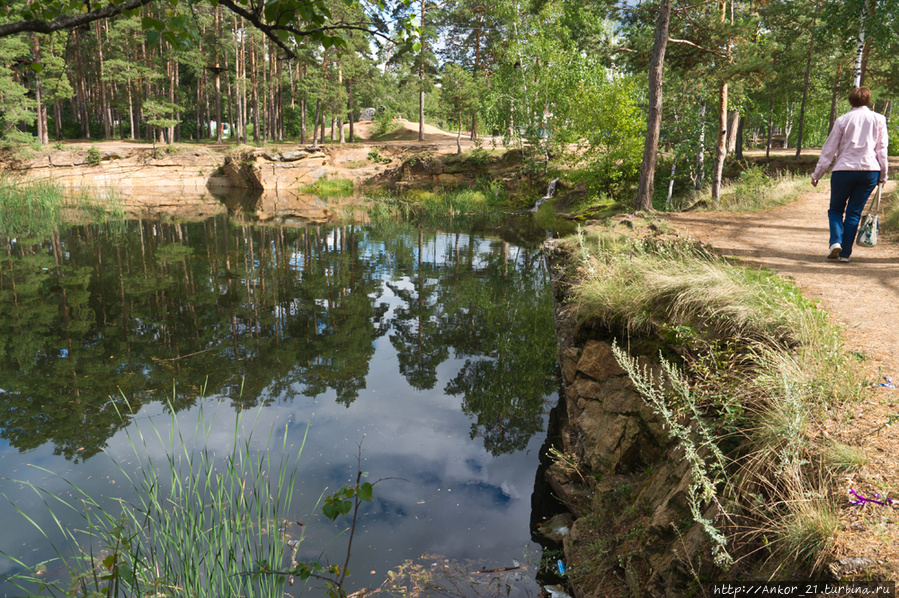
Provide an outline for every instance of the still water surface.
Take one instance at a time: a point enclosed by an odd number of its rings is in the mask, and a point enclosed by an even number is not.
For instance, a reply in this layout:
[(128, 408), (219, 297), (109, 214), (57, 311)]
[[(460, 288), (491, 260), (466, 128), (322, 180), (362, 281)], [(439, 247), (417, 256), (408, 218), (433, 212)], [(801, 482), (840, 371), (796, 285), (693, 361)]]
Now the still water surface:
[[(205, 448), (223, 455), (233, 443), (236, 413), (243, 414), (239, 436), (263, 450), (271, 430), (295, 452), (304, 441), (291, 520), (306, 523), (300, 557), (342, 563), (346, 536), (334, 539), (348, 522), (329, 523), (316, 504), (323, 491), (354, 482), (360, 445), (363, 469), (376, 484), (374, 503), (367, 503), (354, 544), (349, 590), (376, 585), (407, 558), (433, 564), (475, 562), (471, 568), (530, 564), (520, 595), (532, 594), (534, 562), (541, 554), (529, 526), (540, 449), (545, 439), (548, 412), (556, 404), (555, 344), (549, 283), (540, 248), (546, 233), (521, 220), (514, 229), (453, 232), (361, 226), (281, 228), (236, 223), (223, 216), (198, 223), (134, 222), (123, 228), (75, 227), (45, 239), (7, 238), (0, 265), (0, 491), (8, 500), (0, 501), (0, 552), (30, 564), (51, 557), (57, 536), (41, 495), (19, 482), (28, 481), (52, 494), (72, 495), (69, 481), (92, 495), (128, 499), (130, 485), (110, 463), (116, 457), (127, 469), (135, 459), (127, 432), (167, 437), (173, 408), (182, 434), (191, 439), (199, 428)], [(12, 559), (0, 556), (0, 575), (20, 570)], [(15, 510), (22, 509), (49, 533), (45, 538)], [(149, 458), (166, 451), (163, 442), (143, 448)], [(0, 584), (0, 595), (20, 595), (20, 591)], [(133, 415), (122, 419), (118, 412), (131, 408)]]

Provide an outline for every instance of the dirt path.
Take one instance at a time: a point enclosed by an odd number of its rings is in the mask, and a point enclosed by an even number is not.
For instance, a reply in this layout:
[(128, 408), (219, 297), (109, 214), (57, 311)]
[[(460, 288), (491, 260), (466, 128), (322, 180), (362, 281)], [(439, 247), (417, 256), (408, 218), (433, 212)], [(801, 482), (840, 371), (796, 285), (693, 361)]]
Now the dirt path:
[[(899, 240), (882, 238), (874, 248), (854, 247), (850, 264), (827, 260), (829, 186), (826, 182), (815, 189), (810, 186), (794, 203), (756, 214), (738, 214), (714, 212), (674, 214), (669, 218), (674, 227), (715, 248), (725, 255), (737, 258), (745, 265), (767, 268), (793, 279), (808, 297), (818, 301), (830, 314), (832, 319), (845, 327), (846, 347), (865, 356), (870, 383), (880, 383), (886, 375), (899, 384)], [(836, 558), (859, 557), (871, 559), (869, 567), (886, 579), (899, 580), (899, 501), (893, 508), (870, 504), (856, 506), (849, 504), (848, 491), (852, 488), (867, 497), (877, 493), (899, 499), (899, 423), (885, 427), (891, 416), (899, 416), (899, 390), (871, 384), (863, 403), (833, 415), (833, 420), (824, 425), (827, 432), (842, 442), (863, 448), (870, 462), (860, 471), (845, 479), (847, 498), (840, 503), (841, 528), (834, 553)], [(897, 182), (887, 182), (886, 193), (896, 188)], [(891, 164), (891, 172), (899, 173), (898, 164)]]
[[(826, 183), (813, 190), (811, 186), (797, 201), (762, 213), (742, 214), (711, 212), (684, 213), (672, 215), (669, 221), (697, 239), (714, 247), (727, 256), (739, 258), (743, 264), (767, 268), (794, 279), (808, 297), (819, 301), (832, 317), (847, 328), (846, 339), (850, 349), (864, 353), (874, 365), (883, 369), (883, 375), (893, 375), (899, 383), (899, 244), (882, 239), (875, 248), (854, 247), (850, 264), (827, 260), (828, 238), (827, 208), (829, 197), (829, 188)], [(896, 182), (888, 182), (885, 193), (895, 188)]]

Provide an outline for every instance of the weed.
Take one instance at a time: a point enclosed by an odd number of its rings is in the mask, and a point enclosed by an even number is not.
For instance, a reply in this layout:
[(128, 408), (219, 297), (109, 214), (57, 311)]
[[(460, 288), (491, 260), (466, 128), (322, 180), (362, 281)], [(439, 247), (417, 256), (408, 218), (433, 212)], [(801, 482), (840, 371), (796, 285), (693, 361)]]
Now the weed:
[(378, 148), (371, 148), (368, 154), (368, 160), (369, 160), (375, 163), (389, 163), (391, 158), (381, 156)]
[(352, 195), (354, 190), (354, 184), (352, 180), (348, 179), (329, 179), (323, 176), (311, 184), (298, 189), (300, 193), (304, 193), (316, 195), (322, 197), (344, 197)]
[(90, 146), (87, 152), (86, 163), (90, 165), (97, 165), (101, 163), (102, 158), (101, 154), (99, 150), (96, 146)]
[(825, 461), (825, 466), (832, 471), (839, 474), (853, 472), (857, 471), (867, 464), (868, 458), (863, 449), (832, 441), (824, 448), (823, 453)]
[(883, 214), (880, 223), (881, 230), (893, 233), (899, 232), (899, 191), (895, 190), (888, 194), (885, 194), (882, 198), (882, 206)]

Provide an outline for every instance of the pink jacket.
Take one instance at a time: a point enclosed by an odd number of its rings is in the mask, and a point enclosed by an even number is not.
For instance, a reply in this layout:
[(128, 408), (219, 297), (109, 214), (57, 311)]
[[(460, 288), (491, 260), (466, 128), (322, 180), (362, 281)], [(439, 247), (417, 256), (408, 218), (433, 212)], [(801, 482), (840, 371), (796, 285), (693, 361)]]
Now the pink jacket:
[(821, 154), (812, 178), (818, 181), (827, 170), (840, 171), (880, 171), (880, 182), (886, 181), (888, 168), (887, 155), (888, 138), (886, 121), (884, 116), (871, 110), (866, 106), (854, 108), (836, 119), (832, 130), (821, 150)]

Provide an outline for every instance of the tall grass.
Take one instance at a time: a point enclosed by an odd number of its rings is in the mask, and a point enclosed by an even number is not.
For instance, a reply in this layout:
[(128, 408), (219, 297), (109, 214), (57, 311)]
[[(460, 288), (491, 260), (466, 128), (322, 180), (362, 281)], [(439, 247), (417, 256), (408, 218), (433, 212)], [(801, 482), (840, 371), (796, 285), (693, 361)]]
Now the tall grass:
[(673, 198), (674, 209), (705, 207), (740, 212), (756, 212), (795, 200), (806, 186), (808, 179), (790, 172), (778, 173), (772, 176), (767, 173), (759, 166), (751, 166), (741, 172), (735, 180), (725, 182), (722, 186), (719, 201), (715, 202), (711, 196), (711, 188), (707, 187), (697, 191), (689, 191), (683, 197)]
[(829, 410), (860, 399), (864, 386), (860, 366), (843, 348), (840, 329), (828, 321), (825, 313), (803, 297), (791, 283), (767, 272), (738, 267), (696, 245), (683, 241), (653, 242), (600, 231), (568, 240), (581, 265), (571, 295), (580, 318), (600, 323), (619, 334), (661, 339), (691, 384), (677, 401), (684, 409), (669, 420), (708, 418), (728, 433), (720, 438), (722, 449), (727, 448), (725, 502), (748, 523), (736, 534), (752, 543), (763, 536), (777, 554), (817, 564), (836, 530), (833, 514), (834, 475), (847, 467), (846, 452), (824, 443), (811, 429)]
[[(146, 437), (137, 425), (126, 431), (132, 454), (124, 459), (113, 459), (119, 474), (131, 484), (135, 498), (133, 503), (122, 499), (99, 500), (71, 482), (71, 499), (49, 494), (27, 482), (21, 482), (42, 496), (58, 532), (64, 536), (69, 549), (56, 547), (56, 558), (42, 566), (61, 566), (72, 573), (71, 580), (44, 581), (33, 575), (14, 575), (9, 580), (28, 592), (36, 587), (55, 596), (180, 596), (220, 598), (227, 596), (266, 597), (282, 596), (284, 575), (271, 573), (291, 569), (282, 565), (288, 542), (281, 516), (289, 511), (295, 483), (296, 461), (302, 453), (302, 444), (295, 455), (289, 455), (286, 428), (277, 459), (271, 454), (274, 430), (265, 439), (265, 451), (253, 450), (253, 433), (241, 438), (241, 419), (238, 415), (229, 453), (219, 457), (206, 447), (216, 422), (201, 416), (193, 433), (186, 436), (178, 426), (172, 409), (171, 431), (167, 437), (154, 425)], [(63, 524), (63, 511), (75, 514), (82, 522), (77, 529)], [(158, 462), (146, 455), (156, 454), (160, 446), (165, 447), (165, 457)], [(132, 457), (140, 466), (135, 473), (123, 463)], [(46, 538), (50, 535), (29, 518)], [(11, 556), (22, 567), (29, 566)]]
[(882, 196), (882, 210), (883, 216), (880, 224), (881, 230), (890, 233), (895, 234), (899, 233), (899, 190), (895, 190), (890, 193)]
[(18, 235), (51, 233), (67, 222), (89, 221), (93, 222), (110, 220), (117, 221), (124, 219), (124, 202), (112, 190), (101, 195), (84, 193), (70, 194), (58, 185), (48, 181), (17, 181), (3, 177), (0, 181), (0, 235), (11, 236)]

